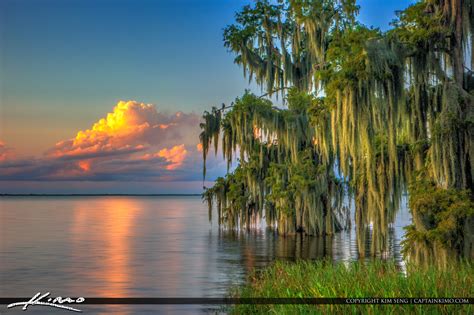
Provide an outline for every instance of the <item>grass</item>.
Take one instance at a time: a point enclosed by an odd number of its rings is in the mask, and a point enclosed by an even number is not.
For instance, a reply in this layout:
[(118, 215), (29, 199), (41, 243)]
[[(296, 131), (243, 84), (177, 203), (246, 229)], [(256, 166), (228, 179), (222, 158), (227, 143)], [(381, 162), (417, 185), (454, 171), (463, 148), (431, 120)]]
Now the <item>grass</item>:
[[(300, 261), (293, 263), (277, 261), (271, 266), (250, 275), (245, 285), (235, 288), (231, 292), (231, 297), (251, 298), (258, 297), (312, 297), (376, 298), (435, 297), (474, 297), (473, 264), (465, 262), (450, 266), (442, 271), (432, 267), (419, 268), (408, 265), (406, 275), (392, 262), (375, 261), (370, 263), (354, 262), (346, 265), (342, 263), (332, 264), (328, 262), (314, 262)], [(228, 311), (233, 314), (269, 313), (274, 314), (331, 314), (335, 313), (360, 314), (474, 314), (474, 307), (470, 305), (247, 305), (243, 304), (235, 306)]]

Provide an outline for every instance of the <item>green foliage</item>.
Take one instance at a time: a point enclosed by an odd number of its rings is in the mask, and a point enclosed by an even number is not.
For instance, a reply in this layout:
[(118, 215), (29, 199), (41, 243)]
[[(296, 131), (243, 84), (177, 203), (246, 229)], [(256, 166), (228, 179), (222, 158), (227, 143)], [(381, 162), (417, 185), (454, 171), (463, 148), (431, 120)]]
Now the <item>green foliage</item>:
[(427, 7), (426, 3), (422, 2), (418, 2), (401, 11), (397, 12), (398, 19), (393, 22), (394, 28), (390, 31), (391, 35), (396, 36), (409, 47), (411, 52), (422, 49), (427, 51), (431, 48), (437, 47), (439, 48), (446, 47), (448, 38), (447, 37), (449, 31), (442, 22), (443, 16), (441, 11), (434, 12), (433, 8)]
[(268, 1), (256, 1), (254, 6), (246, 5), (241, 11), (236, 14), (236, 24), (227, 26), (224, 31), (224, 45), (236, 54), (235, 62), (243, 67), (244, 73), (251, 81), (254, 77), (256, 82), (266, 88), (270, 95), (276, 90), (291, 84), (299, 89), (308, 91), (319, 85), (315, 73), (318, 67), (324, 67), (325, 52), (329, 43), (332, 33), (341, 33), (350, 27), (354, 22), (354, 17), (358, 10), (354, 0), (335, 1), (331, 0), (295, 0), (273, 4)]
[(370, 74), (367, 70), (368, 59), (367, 44), (369, 40), (374, 40), (381, 37), (379, 31), (375, 29), (369, 29), (359, 24), (356, 28), (348, 30), (331, 43), (327, 51), (328, 66), (326, 72), (322, 73), (323, 77), (330, 81), (330, 89), (339, 89), (348, 85), (352, 85), (358, 80), (364, 79), (367, 80)]
[(214, 144), (215, 152), (217, 152), (218, 146), (218, 142), (219, 134), (221, 126), (221, 111), (213, 107), (210, 113), (206, 111), (204, 112), (203, 117), (204, 122), (199, 125), (202, 130), (199, 137), (202, 146), (203, 160), (203, 175), (205, 178), (206, 170), (206, 158), (210, 147), (213, 141)]
[[(366, 298), (370, 297), (387, 298), (411, 297), (418, 298), (427, 297), (431, 298), (440, 297), (470, 297), (474, 289), (474, 267), (467, 262), (453, 264), (446, 269), (441, 271), (434, 267), (422, 268), (408, 264), (406, 275), (392, 262), (375, 261), (367, 263), (357, 262), (331, 264), (330, 262), (320, 261), (313, 262), (301, 261), (294, 263), (288, 263), (279, 261), (268, 267), (249, 276), (245, 285), (234, 289), (231, 293), (231, 297), (252, 298), (278, 297), (285, 298), (312, 298), (325, 297)], [(236, 305), (228, 311), (233, 314), (269, 313), (280, 314), (332, 314), (336, 313), (393, 314), (409, 313), (418, 314), (438, 314), (473, 313), (473, 305), (395, 305)]]
[[(262, 215), (283, 234), (304, 231), (309, 234), (331, 233), (345, 227), (343, 198), (355, 200), (355, 216), (359, 247), (364, 246), (367, 229), (372, 226), (372, 254), (382, 253), (388, 249), (387, 227), (393, 221), (408, 182), (421, 173), (439, 187), (458, 191), (466, 189), (474, 192), (474, 96), (469, 92), (473, 74), (464, 68), (469, 50), (472, 58), (474, 49), (467, 38), (474, 38), (474, 13), (472, 1), (429, 0), (419, 2), (398, 13), (398, 18), (388, 32), (366, 27), (355, 20), (358, 9), (353, 0), (293, 0), (273, 2), (261, 0), (243, 8), (236, 16), (236, 23), (224, 29), (224, 45), (237, 55), (235, 61), (243, 67), (244, 74), (264, 88), (269, 96), (282, 90), (288, 109), (275, 108), (270, 101), (247, 92), (229, 108), (205, 113), (201, 137), (204, 160), (212, 143), (217, 147), (218, 138), (222, 138), (222, 151), (229, 165), (239, 155), (240, 189), (235, 190), (230, 203), (244, 206), (239, 212), (232, 208), (232, 215), (248, 219)], [(451, 242), (439, 242), (444, 247), (463, 242), (461, 234), (452, 232), (460, 227), (460, 221), (450, 215), (435, 233)], [(239, 191), (245, 195), (245, 202), (236, 198)], [(461, 207), (454, 199), (447, 199), (456, 208)], [(224, 215), (229, 207), (225, 206), (219, 210)], [(413, 231), (419, 232), (420, 226), (414, 226)], [(206, 192), (207, 199), (214, 194)]]
[(465, 230), (465, 224), (468, 218), (474, 218), (474, 203), (468, 190), (445, 189), (437, 187), (434, 183), (425, 181), (418, 181), (410, 186), (410, 208), (414, 219), (414, 223), (406, 228), (407, 232), (404, 242), (404, 255), (416, 255), (416, 250), (433, 250), (437, 245), (449, 250), (449, 254), (454, 254), (451, 258), (455, 259), (463, 254), (464, 242), (464, 234), (469, 231)]
[(265, 218), (269, 225), (277, 227), (280, 234), (291, 234), (300, 231), (313, 235), (331, 234), (344, 228), (347, 223), (347, 208), (342, 206), (343, 192), (343, 184), (333, 175), (333, 169), (326, 165), (327, 158), (318, 153), (315, 142), (316, 132), (309, 124), (308, 112), (317, 110), (321, 100), (313, 96), (292, 88), (287, 95), (288, 110), (273, 108), (270, 101), (258, 97), (248, 92), (236, 100), (233, 106), (222, 119), (222, 138), (224, 158), (231, 162), (238, 149), (239, 165), (233, 174), (229, 174), (223, 179), (219, 179), (214, 187), (209, 189), (204, 193), (203, 198), (212, 204), (216, 198), (220, 218), (218, 222), (224, 222), (230, 227), (238, 228), (249, 227), (256, 218)]
[(301, 114), (307, 111), (311, 105), (312, 105), (315, 100), (313, 96), (304, 92), (302, 92), (295, 88), (293, 88), (288, 91), (288, 93), (286, 97), (288, 105), (288, 109), (293, 112), (297, 114)]

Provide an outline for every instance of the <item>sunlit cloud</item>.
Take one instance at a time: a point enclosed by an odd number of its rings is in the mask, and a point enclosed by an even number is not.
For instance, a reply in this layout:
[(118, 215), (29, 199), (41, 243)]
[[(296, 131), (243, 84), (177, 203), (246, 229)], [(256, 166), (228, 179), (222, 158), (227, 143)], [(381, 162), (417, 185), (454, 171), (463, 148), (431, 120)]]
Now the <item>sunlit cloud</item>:
[(11, 148), (7, 147), (5, 143), (4, 142), (0, 140), (0, 162), (5, 161), (14, 157), (13, 151)]
[(201, 143), (199, 143), (196, 145), (196, 149), (200, 152), (204, 151), (203, 150), (203, 147)]
[(172, 170), (176, 169), (182, 165), (188, 153), (188, 152), (185, 148), (185, 144), (181, 144), (173, 147), (169, 149), (167, 148), (162, 149), (158, 152), (154, 154), (147, 154), (143, 156), (143, 160), (149, 160), (156, 157), (164, 158), (170, 164), (166, 166), (166, 170)]
[[(48, 154), (55, 157), (62, 157), (66, 156), (73, 157), (101, 156), (112, 155), (123, 153), (130, 153), (147, 149), (150, 146), (170, 145), (169, 140), (176, 138), (174, 127), (189, 129), (188, 125), (183, 125), (182, 113), (167, 115), (163, 113), (159, 113), (154, 105), (135, 102), (136, 101), (120, 101), (106, 117), (99, 120), (89, 129), (79, 131), (73, 139), (58, 142)], [(194, 114), (186, 116), (188, 123), (198, 119)]]
[[(134, 161), (135, 168), (141, 160), (133, 154), (142, 151), (142, 163), (147, 161), (154, 164), (149, 166), (154, 170), (158, 164), (163, 170), (175, 170), (181, 167), (190, 151), (186, 147), (196, 146), (197, 138), (198, 116), (194, 114), (186, 114), (179, 112), (172, 114), (159, 113), (154, 105), (141, 103), (133, 101), (120, 101), (106, 117), (99, 120), (89, 129), (79, 131), (74, 138), (59, 142), (48, 152), (48, 156), (53, 158), (81, 160), (76, 164), (85, 172), (93, 172), (100, 163), (102, 173), (105, 166), (110, 166), (110, 159), (122, 156), (122, 160)], [(116, 171), (126, 172), (123, 167)]]
[(91, 167), (91, 161), (87, 160), (82, 160), (78, 162), (78, 166), (85, 172), (86, 172), (90, 171)]
[[(111, 112), (95, 122), (90, 128), (78, 131), (74, 137), (57, 143), (40, 158), (11, 159), (12, 150), (0, 141), (0, 180), (76, 181), (195, 181), (202, 180), (202, 148), (198, 142), (200, 117), (193, 113), (167, 113), (158, 111), (155, 105), (131, 101), (119, 101)], [(210, 160), (208, 170), (209, 178), (215, 175), (222, 175), (224, 162)]]

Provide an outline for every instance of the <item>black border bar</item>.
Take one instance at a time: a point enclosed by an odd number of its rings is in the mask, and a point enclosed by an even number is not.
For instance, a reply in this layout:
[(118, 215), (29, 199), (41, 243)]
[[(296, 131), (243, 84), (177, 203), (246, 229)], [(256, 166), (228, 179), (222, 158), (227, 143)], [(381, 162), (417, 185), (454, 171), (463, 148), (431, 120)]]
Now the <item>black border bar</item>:
[[(214, 298), (172, 297), (163, 298), (145, 297), (132, 297), (118, 298), (96, 297), (84, 297), (84, 301), (79, 303), (64, 303), (63, 305), (73, 306), (86, 305), (182, 305), (208, 305), (206, 304), (219, 305), (248, 304), (346, 304), (350, 305), (357, 304), (405, 304), (409, 305), (424, 304), (474, 304), (474, 298), (464, 298), (460, 297), (452, 298), (360, 298)], [(14, 303), (30, 301), (31, 297), (18, 297), (12, 298), (4, 297), (0, 299), (0, 305), (6, 305)], [(77, 298), (70, 298), (76, 300)]]

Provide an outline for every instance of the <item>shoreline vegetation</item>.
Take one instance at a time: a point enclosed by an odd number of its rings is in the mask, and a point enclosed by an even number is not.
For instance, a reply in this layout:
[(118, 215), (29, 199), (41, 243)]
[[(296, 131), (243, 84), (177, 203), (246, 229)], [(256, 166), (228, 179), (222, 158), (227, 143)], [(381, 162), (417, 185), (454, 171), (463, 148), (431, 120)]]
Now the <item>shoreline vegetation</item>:
[[(441, 271), (434, 265), (422, 267), (408, 263), (404, 272), (392, 261), (385, 261), (375, 260), (368, 262), (359, 261), (346, 263), (340, 262), (334, 264), (329, 261), (299, 261), (295, 262), (287, 262), (277, 261), (272, 265), (261, 270), (257, 270), (247, 277), (247, 281), (244, 285), (232, 288), (230, 292), (230, 298), (342, 298), (471, 298), (474, 291), (474, 266), (469, 261), (461, 261), (450, 265)], [(474, 310), (474, 305), (444, 304), (432, 304), (418, 305), (408, 304), (372, 305), (368, 304), (348, 305), (255, 305), (243, 304), (233, 306), (227, 310), (232, 314), (331, 314), (335, 313), (372, 314), (472, 314)]]
[[(231, 293), (236, 297), (381, 297), (471, 297), (474, 291), (472, 261), (474, 257), (474, 2), (459, 0), (420, 0), (397, 12), (390, 29), (385, 31), (364, 25), (357, 18), (360, 9), (355, 0), (258, 0), (236, 12), (234, 24), (228, 25), (223, 32), (224, 46), (235, 55), (234, 63), (242, 67), (244, 76), (261, 87), (263, 94), (259, 96), (247, 91), (233, 102), (204, 112), (200, 138), (204, 161), (203, 174), (205, 179), (207, 155), (212, 153), (222, 155), (228, 166), (228, 174), (216, 180), (214, 186), (206, 189), (202, 197), (208, 203), (210, 220), (213, 209), (217, 209), (218, 223), (228, 228), (251, 229), (261, 217), (281, 235), (330, 235), (349, 228), (351, 222), (355, 222), (358, 254), (363, 259), (365, 244), (370, 241), (370, 257), (387, 251), (389, 227), (404, 202), (408, 201), (413, 220), (402, 243), (404, 258), (408, 265), (406, 277), (391, 263), (376, 261), (367, 264), (351, 263), (348, 268), (341, 264), (315, 262), (277, 263), (251, 276), (246, 284)], [(436, 314), (473, 313), (473, 306), (445, 305), (325, 305), (236, 305), (230, 312), (238, 314), (261, 312), (278, 314), (349, 313), (391, 314), (403, 313)], [(282, 98), (282, 104), (274, 103), (272, 97)]]
[[(211, 214), (216, 207), (219, 224), (231, 228), (249, 229), (261, 217), (281, 235), (330, 235), (349, 228), (351, 221), (355, 222), (359, 256), (370, 236), (370, 256), (376, 256), (388, 249), (388, 231), (407, 194), (413, 219), (403, 245), (406, 259), (422, 264), (445, 266), (452, 260), (474, 259), (474, 2), (459, 0), (421, 0), (396, 13), (390, 29), (385, 31), (364, 25), (358, 19), (359, 7), (354, 0), (258, 0), (236, 12), (234, 23), (223, 29), (224, 46), (235, 55), (234, 62), (242, 67), (244, 76), (261, 87), (263, 94), (259, 96), (247, 91), (233, 102), (204, 112), (200, 138), (204, 162), (202, 174), (205, 178), (207, 156), (213, 151), (228, 163), (228, 173), (202, 194)], [(282, 104), (273, 103), (272, 96), (282, 98)]]

